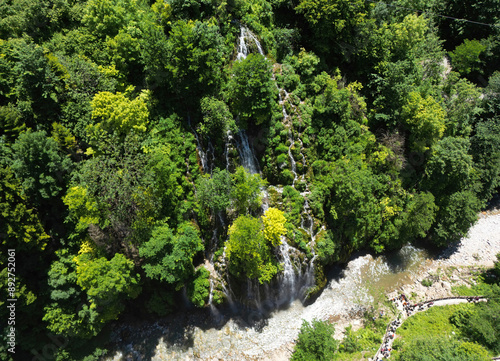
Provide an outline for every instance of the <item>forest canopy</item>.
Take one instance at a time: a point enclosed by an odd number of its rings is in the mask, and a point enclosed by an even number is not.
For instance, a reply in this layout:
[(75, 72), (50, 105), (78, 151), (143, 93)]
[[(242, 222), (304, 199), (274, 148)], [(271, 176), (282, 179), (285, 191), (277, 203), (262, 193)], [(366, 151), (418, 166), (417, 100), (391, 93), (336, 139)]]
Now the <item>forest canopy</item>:
[[(2, 247), (2, 274), (7, 272), (7, 249), (16, 250), (17, 354), (29, 358), (31, 352), (50, 342), (49, 335), (64, 336), (74, 341), (57, 346), (55, 360), (92, 360), (107, 352), (104, 346), (89, 346), (125, 314), (148, 318), (166, 315), (187, 302), (197, 307), (223, 303), (230, 297), (244, 298), (244, 291), (227, 292), (231, 285), (269, 285), (304, 276), (309, 290), (290, 296), (308, 298), (326, 284), (325, 269), (345, 261), (356, 251), (387, 252), (412, 241), (440, 248), (462, 238), (500, 187), (500, 25), (498, 1), (400, 0), (385, 2), (334, 0), (189, 0), (69, 0), (49, 1), (13, 0), (0, 4), (0, 239)], [(1, 288), (1, 319), (6, 319), (7, 287)], [(13, 360), (4, 341), (0, 346), (0, 359)]]

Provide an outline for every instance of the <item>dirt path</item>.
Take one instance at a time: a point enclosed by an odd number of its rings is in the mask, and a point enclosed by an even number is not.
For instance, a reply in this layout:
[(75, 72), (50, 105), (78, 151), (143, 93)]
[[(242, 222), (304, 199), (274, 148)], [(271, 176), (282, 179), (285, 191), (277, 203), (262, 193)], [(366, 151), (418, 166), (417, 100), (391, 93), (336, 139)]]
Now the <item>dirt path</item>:
[(400, 312), (397, 318), (389, 323), (386, 329), (381, 346), (380, 346), (375, 355), (373, 360), (380, 361), (384, 358), (389, 358), (392, 348), (392, 344), (396, 335), (395, 331), (403, 324), (406, 319), (417, 313), (425, 311), (431, 307), (451, 305), (463, 303), (478, 302), (486, 302), (487, 298), (482, 296), (468, 297), (451, 297), (429, 300), (415, 304), (410, 304), (405, 295), (401, 294), (399, 297), (390, 299), (392, 300)]

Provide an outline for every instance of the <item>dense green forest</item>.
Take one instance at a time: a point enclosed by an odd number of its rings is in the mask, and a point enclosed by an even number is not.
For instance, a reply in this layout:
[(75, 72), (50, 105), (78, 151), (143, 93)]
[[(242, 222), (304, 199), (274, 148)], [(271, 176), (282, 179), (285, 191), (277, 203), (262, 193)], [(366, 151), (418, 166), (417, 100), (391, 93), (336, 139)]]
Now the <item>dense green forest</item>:
[[(379, 253), (419, 240), (432, 247), (443, 247), (465, 235), (482, 207), (499, 191), (500, 176), (500, 1), (404, 0), (381, 2), (366, 0), (9, 0), (0, 2), (0, 221), (2, 287), (0, 292), (1, 320), (9, 319), (7, 279), (15, 272), (16, 320), (16, 355), (8, 351), (7, 336), (10, 326), (3, 324), (5, 342), (0, 345), (0, 359), (30, 359), (49, 345), (52, 360), (91, 360), (107, 352), (92, 342), (123, 314), (154, 318), (175, 311), (186, 298), (197, 307), (220, 304), (243, 297), (247, 285), (285, 284), (287, 297), (311, 298), (326, 284), (325, 272), (331, 265), (345, 262), (354, 251), (367, 250)], [(15, 267), (10, 265), (11, 249), (15, 250)]]

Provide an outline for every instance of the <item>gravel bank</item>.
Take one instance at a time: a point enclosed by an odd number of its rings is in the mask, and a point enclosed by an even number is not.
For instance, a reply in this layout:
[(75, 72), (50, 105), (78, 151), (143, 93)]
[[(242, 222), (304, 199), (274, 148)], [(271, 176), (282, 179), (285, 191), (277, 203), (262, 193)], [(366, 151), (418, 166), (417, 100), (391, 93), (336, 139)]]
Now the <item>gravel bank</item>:
[(500, 253), (500, 211), (481, 214), (478, 221), (469, 231), (468, 236), (464, 238), (458, 243), (445, 250), (437, 261), (437, 266), (479, 266), (492, 267), (496, 258), (496, 254)]

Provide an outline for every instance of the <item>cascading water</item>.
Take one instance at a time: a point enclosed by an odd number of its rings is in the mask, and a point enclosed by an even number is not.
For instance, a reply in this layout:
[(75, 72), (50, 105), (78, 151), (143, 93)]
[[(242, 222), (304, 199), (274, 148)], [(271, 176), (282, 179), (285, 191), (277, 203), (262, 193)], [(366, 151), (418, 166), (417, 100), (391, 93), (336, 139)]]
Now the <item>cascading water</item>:
[(246, 28), (242, 26), (240, 29), (240, 35), (238, 49), (237, 60), (245, 59), (248, 54), (248, 49), (245, 41), (246, 33)]
[(290, 256), (290, 247), (287, 242), (283, 235), (281, 238), (281, 243), (278, 249), (282, 258), (283, 264), (283, 268), (282, 281), (280, 284), (280, 298), (285, 297), (291, 301), (295, 295), (296, 289), (295, 291), (296, 278), (297, 278)]
[[(193, 311), (173, 314), (166, 319), (161, 319), (153, 323), (145, 320), (139, 325), (118, 324), (110, 333), (115, 352), (102, 358), (107, 361), (125, 361), (131, 357), (135, 360), (148, 359), (155, 361), (171, 359), (185, 360), (204, 359), (241, 360), (250, 359), (284, 359), (283, 350), (293, 347), (293, 343), (299, 333), (303, 320), (310, 322), (314, 319), (327, 320), (332, 318), (353, 317), (354, 312), (362, 310), (371, 304), (373, 298), (372, 293), (380, 288), (387, 292), (396, 289), (403, 284), (412, 284), (420, 278), (418, 265), (425, 263), (425, 256), (422, 251), (411, 247), (405, 247), (394, 255), (380, 256), (360, 255), (354, 258), (342, 269), (332, 269), (328, 276), (329, 281), (323, 291), (313, 303), (305, 305), (299, 301), (294, 301), (278, 312), (270, 312), (269, 317), (256, 328), (251, 322), (257, 318), (258, 311), (240, 312), (229, 312), (225, 309), (213, 310), (214, 318), (207, 317), (202, 313)], [(261, 290), (261, 297), (274, 291), (271, 284), (267, 292), (264, 286)], [(267, 311), (268, 304), (263, 302), (263, 310)], [(210, 315), (211, 310), (207, 308), (206, 315)], [(296, 282), (296, 289), (301, 286)]]
[(230, 171), (230, 163), (229, 148), (233, 139), (233, 137), (229, 129), (226, 133), (225, 143), (224, 154), (226, 162), (226, 170), (229, 171)]
[(264, 52), (262, 47), (260, 43), (256, 37), (245, 27), (241, 26), (240, 30), (240, 34), (238, 47), (237, 60), (241, 60), (246, 58), (249, 52), (248, 51), (248, 47), (246, 41), (246, 39), (250, 39), (255, 45), (257, 47), (258, 53), (264, 56)]
[(254, 154), (252, 149), (249, 144), (248, 137), (245, 130), (241, 130), (238, 134), (239, 142), (237, 142), (237, 146), (242, 166), (249, 172), (253, 174), (259, 173), (259, 169), (257, 160)]
[[(207, 161), (208, 173), (212, 174), (214, 163), (215, 165), (215, 150), (211, 141), (209, 139), (206, 155), (207, 153)], [(208, 154), (211, 154), (210, 161), (208, 161)]]
[(294, 178), (292, 182), (292, 187), (295, 187), (295, 182), (297, 181), (298, 177), (297, 171), (296, 168), (296, 163), (291, 150), (295, 143), (293, 139), (292, 133), (290, 129), (289, 133), (289, 137), (290, 145), (288, 149), (288, 155), (290, 159), (291, 165), (291, 170), (294, 176)]

